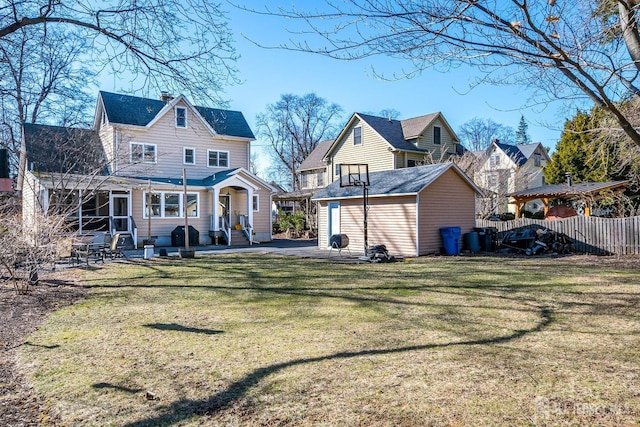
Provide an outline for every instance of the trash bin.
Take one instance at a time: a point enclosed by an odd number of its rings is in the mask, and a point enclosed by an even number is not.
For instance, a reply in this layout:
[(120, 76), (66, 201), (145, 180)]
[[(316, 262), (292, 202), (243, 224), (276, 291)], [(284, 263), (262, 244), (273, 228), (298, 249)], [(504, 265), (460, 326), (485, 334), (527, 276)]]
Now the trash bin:
[(440, 231), (446, 255), (458, 255), (461, 249), (460, 244), (461, 231), (460, 227), (441, 227)]
[(497, 227), (475, 227), (474, 231), (478, 232), (479, 238), (480, 247), (481, 251), (493, 252), (495, 249), (495, 244), (497, 233)]
[(481, 246), (480, 248), (479, 233), (474, 231), (474, 232), (465, 233), (464, 236), (465, 244), (467, 249), (473, 253), (475, 253), (480, 252)]
[[(171, 243), (172, 247), (184, 247), (185, 243), (184, 226), (177, 226), (171, 233)], [(193, 226), (189, 226), (189, 246), (198, 246), (199, 242), (199, 232)]]
[(146, 259), (150, 259), (153, 257), (154, 253), (154, 246), (152, 245), (144, 245), (144, 251), (143, 258)]

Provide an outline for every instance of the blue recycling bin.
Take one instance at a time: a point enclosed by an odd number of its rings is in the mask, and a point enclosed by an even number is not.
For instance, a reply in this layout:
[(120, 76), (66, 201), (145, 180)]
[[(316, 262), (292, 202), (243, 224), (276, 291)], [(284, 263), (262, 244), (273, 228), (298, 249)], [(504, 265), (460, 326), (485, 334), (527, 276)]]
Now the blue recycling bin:
[(443, 245), (445, 250), (445, 255), (459, 255), (461, 248), (460, 242), (461, 232), (461, 227), (440, 227), (440, 233), (443, 241)]

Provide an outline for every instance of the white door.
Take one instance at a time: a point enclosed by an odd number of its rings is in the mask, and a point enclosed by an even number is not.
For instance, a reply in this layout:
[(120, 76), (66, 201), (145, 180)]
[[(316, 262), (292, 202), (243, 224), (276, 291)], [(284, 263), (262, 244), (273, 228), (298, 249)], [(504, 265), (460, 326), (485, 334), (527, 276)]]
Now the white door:
[(330, 202), (328, 205), (328, 227), (327, 246), (329, 246), (329, 239), (332, 235), (336, 234), (340, 234), (340, 202)]
[(110, 214), (113, 220), (114, 232), (130, 232), (130, 220), (129, 222), (130, 214), (130, 196), (127, 194), (111, 194), (110, 206), (111, 210)]

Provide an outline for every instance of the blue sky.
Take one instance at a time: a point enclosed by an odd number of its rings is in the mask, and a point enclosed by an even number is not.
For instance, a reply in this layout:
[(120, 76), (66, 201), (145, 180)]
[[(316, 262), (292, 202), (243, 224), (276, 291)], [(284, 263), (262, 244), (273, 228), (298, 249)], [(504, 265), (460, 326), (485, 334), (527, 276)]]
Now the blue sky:
[[(384, 109), (394, 109), (400, 112), (400, 118), (408, 118), (440, 111), (456, 132), (464, 123), (475, 117), (490, 118), (499, 123), (516, 128), (522, 114), (527, 119), (532, 140), (554, 148), (558, 140), (567, 114), (559, 103), (544, 107), (526, 108), (529, 92), (523, 87), (481, 86), (469, 91), (469, 83), (475, 75), (473, 68), (461, 68), (445, 73), (429, 70), (414, 78), (392, 81), (375, 78), (374, 70), (390, 75), (411, 65), (405, 62), (387, 57), (376, 57), (355, 61), (341, 61), (314, 54), (277, 49), (267, 49), (257, 46), (250, 39), (265, 45), (275, 46), (300, 37), (290, 32), (297, 25), (295, 21), (255, 14), (226, 5), (236, 42), (236, 50), (241, 57), (237, 64), (241, 84), (227, 89), (224, 97), (230, 100), (229, 108), (242, 111), (255, 133), (255, 115), (264, 111), (267, 105), (277, 102), (284, 93), (302, 95), (311, 92), (343, 107), (345, 122), (353, 112), (377, 113)], [(245, 0), (247, 6), (263, 10), (265, 4), (274, 9), (279, 3)], [(315, 4), (311, 1), (290, 0), (297, 8)], [(258, 150), (266, 144), (258, 140), (253, 145)], [(100, 89), (118, 90), (112, 83)], [(266, 167), (265, 156), (261, 156), (261, 168)]]

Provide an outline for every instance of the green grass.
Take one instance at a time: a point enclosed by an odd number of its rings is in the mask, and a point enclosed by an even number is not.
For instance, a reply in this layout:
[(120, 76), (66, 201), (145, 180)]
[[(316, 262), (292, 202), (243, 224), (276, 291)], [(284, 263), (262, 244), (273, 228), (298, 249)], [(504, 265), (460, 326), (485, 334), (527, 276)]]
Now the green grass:
[(640, 273), (635, 265), (584, 257), (508, 259), (488, 257), (454, 258), (420, 258), (401, 263), (349, 265), (269, 255), (247, 254), (200, 257), (193, 260), (157, 259), (135, 263), (113, 263), (78, 274), (90, 289), (87, 299), (55, 313), (20, 351), (37, 391), (44, 395), (68, 425), (389, 425), (640, 425)]

